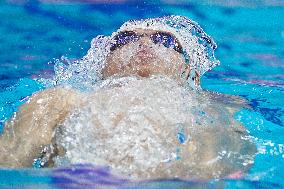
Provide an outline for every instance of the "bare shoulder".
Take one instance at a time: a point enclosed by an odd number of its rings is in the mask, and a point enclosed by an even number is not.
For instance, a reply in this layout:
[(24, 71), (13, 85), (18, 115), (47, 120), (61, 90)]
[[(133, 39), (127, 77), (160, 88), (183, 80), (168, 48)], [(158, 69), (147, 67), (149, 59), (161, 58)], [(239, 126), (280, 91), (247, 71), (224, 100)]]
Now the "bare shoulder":
[(50, 88), (52, 89), (43, 90), (32, 95), (25, 104), (21, 106), (11, 119), (6, 122), (4, 132), (2, 136), (0, 136), (0, 143), (2, 147), (0, 150), (1, 153), (0, 158), (0, 165), (4, 165), (10, 167), (22, 167), (31, 166), (34, 158), (38, 156), (44, 147), (51, 144), (54, 130), (57, 126), (63, 122), (71, 111), (77, 106), (81, 104), (80, 93), (68, 88)]
[(79, 94), (75, 91), (71, 89), (67, 88), (62, 88), (56, 87), (58, 88), (52, 88), (41, 91), (36, 93), (32, 95), (24, 105), (22, 105), (14, 116), (8, 123), (8, 124), (12, 122), (15, 123), (19, 122), (23, 125), (43, 125), (45, 121), (51, 122), (55, 121), (59, 122), (64, 120), (63, 119), (66, 115), (77, 103)]
[(52, 103), (50, 102), (61, 100), (62, 102), (69, 103), (75, 103), (72, 101), (76, 101), (76, 97), (78, 96), (78, 92), (77, 92), (74, 90), (69, 88), (55, 87), (57, 88), (52, 88), (41, 91), (38, 92), (33, 94), (24, 106), (27, 105), (39, 104), (46, 103)]

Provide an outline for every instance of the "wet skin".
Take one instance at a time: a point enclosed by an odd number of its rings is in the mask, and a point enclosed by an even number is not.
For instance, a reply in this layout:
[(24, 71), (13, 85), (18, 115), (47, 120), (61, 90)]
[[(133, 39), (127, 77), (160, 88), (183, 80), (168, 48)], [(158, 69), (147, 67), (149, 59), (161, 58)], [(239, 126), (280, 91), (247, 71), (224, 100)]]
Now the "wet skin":
[[(111, 53), (107, 58), (107, 63), (105, 68), (102, 73), (103, 73), (104, 78), (115, 75), (122, 76), (134, 75), (138, 75), (142, 77), (148, 77), (151, 75), (157, 75), (162, 74), (173, 78), (180, 81), (181, 69), (186, 65), (184, 55), (171, 48), (167, 48), (160, 44), (154, 44), (149, 36), (156, 33), (158, 31), (150, 30), (133, 30), (138, 35), (142, 35), (137, 42), (130, 42), (120, 47)], [(153, 53), (153, 48), (163, 48), (163, 52), (172, 58), (170, 63), (164, 59), (163, 55), (159, 56)], [(125, 63), (125, 59), (123, 59), (122, 52), (128, 52), (138, 46), (137, 51), (132, 54), (126, 54), (131, 57), (129, 58), (129, 62)]]
[[(66, 118), (74, 108), (78, 108), (87, 104), (90, 99), (81, 98), (85, 95), (71, 89), (56, 87), (57, 88), (48, 89), (37, 93), (32, 96), (27, 103), (20, 107), (18, 112), (6, 124), (4, 133), (0, 138), (0, 166), (7, 167), (31, 167), (35, 158), (39, 157), (45, 147), (54, 144), (53, 137), (53, 133), (56, 127), (64, 122)], [(164, 75), (176, 80), (178, 83), (182, 84), (186, 81), (179, 76), (184, 72), (187, 77), (190, 67), (186, 66), (184, 56), (180, 53), (171, 48), (167, 48), (160, 44), (154, 44), (148, 36), (156, 32), (153, 30), (135, 30), (136, 33), (143, 35), (138, 41), (129, 43), (118, 48), (109, 54), (107, 58), (106, 65), (102, 72), (104, 79), (114, 76), (120, 77), (132, 75), (143, 77), (149, 77), (152, 75)], [(153, 53), (153, 48), (161, 48), (166, 55)], [(64, 149), (56, 149), (56, 145), (52, 156), (64, 153)], [(206, 179), (212, 178), (212, 174), (205, 173), (198, 178)], [(210, 144), (210, 133), (203, 133), (206, 139), (206, 143)], [(244, 128), (240, 125), (236, 132), (245, 133)], [(252, 155), (255, 151), (254, 146), (250, 146), (250, 152)], [(52, 166), (52, 160), (50, 159), (49, 166)], [(200, 78), (196, 78), (195, 82), (199, 82)], [(170, 61), (164, 57), (171, 57)], [(127, 52), (134, 52), (132, 55)], [(207, 170), (212, 172), (211, 168)], [(159, 175), (164, 176), (161, 172)], [(127, 62), (123, 61), (127, 58)], [(233, 129), (231, 132), (235, 132)], [(231, 171), (225, 171), (226, 173)]]

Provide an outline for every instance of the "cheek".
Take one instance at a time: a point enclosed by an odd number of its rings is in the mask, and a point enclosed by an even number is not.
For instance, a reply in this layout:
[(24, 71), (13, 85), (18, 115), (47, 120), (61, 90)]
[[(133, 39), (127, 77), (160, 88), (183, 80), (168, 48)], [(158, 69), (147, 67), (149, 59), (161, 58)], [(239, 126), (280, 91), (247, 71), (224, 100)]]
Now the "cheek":
[(144, 69), (142, 70), (138, 70), (137, 73), (139, 76), (144, 77), (148, 77), (152, 74), (150, 70), (151, 69)]
[(119, 64), (116, 62), (115, 61), (113, 57), (109, 58), (108, 59), (107, 57), (106, 62), (104, 69), (102, 70), (102, 74), (104, 78), (110, 76), (119, 72), (120, 68), (120, 64)]
[(182, 55), (178, 54), (175, 52), (170, 51), (163, 56), (161, 58), (162, 61), (164, 66), (168, 69), (174, 71), (180, 70), (180, 68), (181, 68), (184, 63), (185, 65), (185, 61)]

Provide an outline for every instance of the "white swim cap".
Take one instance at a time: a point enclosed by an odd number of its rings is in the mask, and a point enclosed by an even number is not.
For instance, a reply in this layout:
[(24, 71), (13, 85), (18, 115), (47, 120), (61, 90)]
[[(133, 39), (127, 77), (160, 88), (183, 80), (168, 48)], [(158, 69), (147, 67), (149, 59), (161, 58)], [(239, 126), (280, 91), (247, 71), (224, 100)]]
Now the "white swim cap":
[(217, 47), (217, 46), (211, 37), (206, 34), (198, 24), (185, 17), (181, 16), (167, 16), (163, 17), (155, 18), (140, 20), (136, 20), (125, 22), (118, 30), (118, 31), (113, 33), (112, 37), (118, 33), (122, 31), (131, 31), (137, 29), (147, 29), (159, 31), (164, 31), (173, 34), (179, 41), (183, 48), (186, 61), (190, 66), (193, 69), (201, 76), (207, 71), (219, 64), (214, 55), (214, 51)]

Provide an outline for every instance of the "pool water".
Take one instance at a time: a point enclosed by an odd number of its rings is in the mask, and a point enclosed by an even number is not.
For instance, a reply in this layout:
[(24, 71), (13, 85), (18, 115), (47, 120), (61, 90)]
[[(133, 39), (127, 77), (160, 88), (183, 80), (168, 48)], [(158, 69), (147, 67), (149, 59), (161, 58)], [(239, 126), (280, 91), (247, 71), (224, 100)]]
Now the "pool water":
[(0, 188), (16, 188), (29, 187), (52, 188), (77, 188), (81, 186), (92, 188), (218, 188), (284, 188), (284, 175), (283, 171), (284, 165), (284, 53), (282, 45), (284, 41), (284, 6), (280, 2), (267, 3), (260, 1), (256, 4), (239, 1), (231, 1), (231, 3), (209, 3), (205, 1), (187, 2), (176, 4), (156, 3), (155, 1), (140, 3), (127, 2), (114, 4), (104, 3), (89, 4), (85, 3), (54, 3), (34, 0), (30, 1), (13, 0), (9, 1), (1, 1), (0, 6), (0, 42), (1, 48), (0, 57), (1, 61), (0, 72), (0, 129), (2, 130), (4, 123), (32, 93), (45, 88), (33, 79), (54, 75), (54, 60), (63, 56), (70, 58), (78, 58), (83, 56), (89, 48), (91, 39), (100, 34), (110, 35), (114, 31), (123, 23), (130, 19), (154, 17), (173, 14), (186, 16), (199, 23), (206, 32), (213, 37), (218, 45), (216, 56), (222, 64), (204, 75), (202, 79), (202, 88), (226, 94), (231, 94), (244, 97), (251, 104), (251, 109), (243, 109), (235, 115), (235, 119), (240, 120), (253, 137), (258, 149), (254, 165), (246, 176), (241, 179), (224, 179), (205, 182), (192, 181), (170, 180), (147, 181), (135, 183), (127, 179), (123, 179), (111, 174), (106, 168), (99, 168), (88, 165), (75, 165), (67, 168), (53, 169), (0, 170)]

